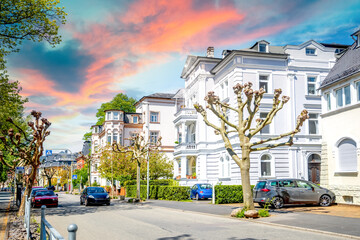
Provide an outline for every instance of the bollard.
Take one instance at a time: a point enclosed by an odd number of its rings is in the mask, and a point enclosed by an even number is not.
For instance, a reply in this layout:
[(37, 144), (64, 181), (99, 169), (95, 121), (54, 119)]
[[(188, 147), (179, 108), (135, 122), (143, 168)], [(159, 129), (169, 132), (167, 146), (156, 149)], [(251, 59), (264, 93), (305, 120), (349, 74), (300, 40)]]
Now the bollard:
[(76, 240), (76, 232), (78, 229), (77, 225), (75, 224), (70, 224), (67, 229), (68, 231), (68, 240)]
[(41, 223), (40, 236), (40, 240), (46, 240), (46, 232), (44, 220), (45, 220), (45, 211), (46, 207), (47, 206), (43, 205), (41, 207)]

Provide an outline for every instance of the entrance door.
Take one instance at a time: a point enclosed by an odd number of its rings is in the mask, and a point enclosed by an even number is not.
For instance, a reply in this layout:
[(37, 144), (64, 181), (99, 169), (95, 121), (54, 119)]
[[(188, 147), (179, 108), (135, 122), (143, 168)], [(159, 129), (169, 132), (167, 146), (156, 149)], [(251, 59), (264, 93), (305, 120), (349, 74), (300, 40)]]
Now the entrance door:
[(319, 155), (317, 154), (311, 154), (308, 159), (308, 180), (316, 184), (319, 184), (320, 182), (320, 177), (321, 163), (321, 159)]

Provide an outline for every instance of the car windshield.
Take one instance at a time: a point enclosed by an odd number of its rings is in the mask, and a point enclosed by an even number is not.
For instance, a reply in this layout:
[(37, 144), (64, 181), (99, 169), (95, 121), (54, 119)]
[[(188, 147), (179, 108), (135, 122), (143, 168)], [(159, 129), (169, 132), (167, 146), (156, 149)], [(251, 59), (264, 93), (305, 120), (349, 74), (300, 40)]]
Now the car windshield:
[(101, 188), (90, 188), (86, 191), (89, 193), (106, 193), (105, 189)]
[(37, 191), (35, 195), (36, 196), (54, 196), (55, 195), (53, 191)]
[(265, 188), (266, 182), (264, 181), (260, 181), (256, 184), (255, 188), (256, 190)]
[(201, 184), (199, 185), (201, 189), (212, 189), (212, 186), (209, 184)]

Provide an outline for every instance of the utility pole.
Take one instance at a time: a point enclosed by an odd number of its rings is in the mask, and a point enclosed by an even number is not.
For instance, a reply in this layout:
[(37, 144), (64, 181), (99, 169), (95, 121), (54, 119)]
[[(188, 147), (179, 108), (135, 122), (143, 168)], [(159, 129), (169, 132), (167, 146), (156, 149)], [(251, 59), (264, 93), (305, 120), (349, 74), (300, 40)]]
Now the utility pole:
[(150, 148), (148, 148), (147, 157), (147, 201), (149, 198), (149, 162)]
[(71, 162), (70, 167), (70, 178), (71, 184), (70, 182), (71, 186), (70, 192), (72, 195), (73, 190), (73, 186), (72, 175), (72, 168), (73, 164)]

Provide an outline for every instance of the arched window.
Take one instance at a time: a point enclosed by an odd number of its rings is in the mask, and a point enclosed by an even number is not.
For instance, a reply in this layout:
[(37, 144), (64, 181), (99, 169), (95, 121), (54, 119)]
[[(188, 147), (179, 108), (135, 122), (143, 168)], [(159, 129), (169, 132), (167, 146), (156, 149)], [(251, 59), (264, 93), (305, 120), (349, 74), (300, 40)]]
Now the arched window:
[(112, 131), (108, 130), (107, 135), (107, 141), (110, 145), (111, 144), (111, 140), (112, 136), (111, 137), (111, 132)]
[(231, 160), (229, 156), (227, 155), (226, 154), (226, 158), (227, 172), (227, 176), (231, 176)]
[(118, 133), (119, 132), (115, 131), (113, 133), (113, 142), (116, 142), (117, 144), (118, 140)]
[(265, 154), (261, 156), (261, 176), (271, 176), (271, 156), (269, 154)]
[(351, 139), (343, 139), (338, 145), (338, 170), (344, 172), (357, 171), (357, 149), (356, 142)]
[(225, 173), (224, 159), (222, 156), (220, 159), (220, 177), (223, 177)]

